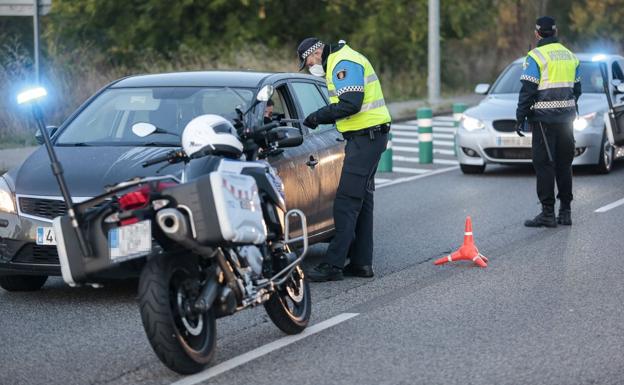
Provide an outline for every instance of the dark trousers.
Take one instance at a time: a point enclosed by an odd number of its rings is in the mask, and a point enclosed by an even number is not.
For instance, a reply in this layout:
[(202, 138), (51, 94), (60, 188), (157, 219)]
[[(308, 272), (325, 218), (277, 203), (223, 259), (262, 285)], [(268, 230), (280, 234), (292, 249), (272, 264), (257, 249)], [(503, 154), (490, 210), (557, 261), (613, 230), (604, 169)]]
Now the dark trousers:
[(373, 218), (375, 182), (374, 178), (381, 154), (386, 148), (388, 140), (388, 133), (376, 132), (373, 140), (367, 135), (353, 136), (347, 140), (344, 163), (333, 209), (334, 213), (335, 235), (329, 246), (326, 256), (326, 263), (342, 268), (345, 264), (346, 258), (350, 258), (351, 263), (358, 265), (371, 265), (373, 257)]
[[(572, 162), (574, 157), (575, 147), (572, 122), (559, 124), (550, 124), (535, 122), (532, 125), (532, 159), (537, 178), (537, 195), (542, 205), (553, 207), (555, 203), (555, 181), (558, 189), (557, 197), (561, 202), (561, 207), (568, 209), (573, 198), (572, 189)], [(549, 159), (544, 140), (545, 135), (552, 158), (552, 162)]]

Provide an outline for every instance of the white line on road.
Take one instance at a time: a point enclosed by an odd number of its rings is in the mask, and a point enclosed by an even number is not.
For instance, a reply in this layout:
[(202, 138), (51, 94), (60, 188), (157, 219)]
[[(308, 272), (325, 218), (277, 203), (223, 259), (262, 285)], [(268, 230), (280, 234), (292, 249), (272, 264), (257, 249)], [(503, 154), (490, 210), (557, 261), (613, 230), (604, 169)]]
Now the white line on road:
[(450, 167), (437, 170), (429, 172), (428, 173), (410, 177), (406, 177), (397, 179), (377, 187), (378, 188), (382, 188), (394, 185), (408, 182), (419, 179), (451, 171), (456, 170), (460, 167), (455, 166), (454, 167)]
[[(420, 159), (417, 157), (410, 157), (398, 155), (393, 155), (392, 159), (393, 159), (394, 162), (397, 162), (420, 163)], [(457, 160), (447, 159), (437, 159), (437, 158), (432, 160), (434, 164), (439, 164), (456, 165), (459, 163)]]
[(624, 204), (624, 198), (622, 199), (621, 199), (612, 203), (599, 208), (600, 209), (595, 210), (596, 213), (600, 213), (605, 212)]
[[(415, 139), (395, 138), (392, 139), (393, 144), (396, 143), (404, 143), (419, 144), (419, 140)], [(433, 140), (434, 145), (441, 146), (453, 147), (454, 143), (450, 141), (437, 140)]]
[[(418, 153), (419, 149), (415, 147), (413, 149), (412, 147), (396, 146), (392, 146), (393, 151), (412, 152)], [(447, 150), (435, 149), (434, 147), (433, 152), (434, 154), (447, 155), (454, 155), (454, 151), (452, 150)]]
[(392, 169), (393, 172), (401, 173), (422, 174), (427, 173), (431, 171), (430, 169), (423, 169), (413, 168), (399, 167), (393, 166)]
[(221, 363), (202, 372), (189, 376), (185, 377), (180, 380), (173, 383), (172, 385), (193, 385), (207, 380), (260, 357), (312, 335), (350, 319), (359, 315), (358, 313), (344, 313), (309, 327), (300, 334), (296, 335), (287, 336)]
[[(398, 131), (393, 133), (393, 138), (402, 137), (409, 137), (416, 138), (420, 135), (416, 132), (412, 132)], [(452, 134), (438, 133), (434, 131), (433, 135), (434, 139), (448, 139), (452, 140), (454, 139), (454, 135)]]

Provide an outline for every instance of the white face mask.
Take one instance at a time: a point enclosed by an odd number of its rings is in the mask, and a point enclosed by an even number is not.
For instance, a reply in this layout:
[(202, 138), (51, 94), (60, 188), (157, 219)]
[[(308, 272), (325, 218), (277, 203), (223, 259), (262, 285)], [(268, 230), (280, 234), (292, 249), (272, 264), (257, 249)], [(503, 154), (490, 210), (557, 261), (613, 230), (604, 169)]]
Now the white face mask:
[(326, 73), (325, 72), (322, 65), (318, 64), (315, 64), (310, 67), (309, 66), (309, 70), (310, 74), (315, 75), (313, 76), (321, 77), (325, 76)]

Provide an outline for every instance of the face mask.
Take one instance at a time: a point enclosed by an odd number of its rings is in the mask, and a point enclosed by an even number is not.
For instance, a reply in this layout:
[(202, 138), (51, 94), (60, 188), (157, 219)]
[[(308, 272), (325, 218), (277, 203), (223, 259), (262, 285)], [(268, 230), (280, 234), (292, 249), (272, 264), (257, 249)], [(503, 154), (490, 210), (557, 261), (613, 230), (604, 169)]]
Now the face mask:
[(318, 64), (314, 64), (316, 65), (312, 65), (309, 69), (310, 74), (315, 75), (313, 76), (321, 77), (325, 76), (325, 72), (322, 65)]

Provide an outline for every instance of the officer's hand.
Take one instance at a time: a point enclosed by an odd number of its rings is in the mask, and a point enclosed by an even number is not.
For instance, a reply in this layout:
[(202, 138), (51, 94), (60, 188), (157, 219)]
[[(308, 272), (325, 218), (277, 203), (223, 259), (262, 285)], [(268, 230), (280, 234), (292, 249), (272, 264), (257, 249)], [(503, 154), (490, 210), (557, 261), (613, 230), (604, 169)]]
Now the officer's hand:
[(523, 137), (525, 136), (523, 132), (524, 130), (524, 123), (522, 122), (518, 122), (516, 129), (516, 133), (521, 137)]
[(316, 117), (314, 113), (312, 113), (306, 117), (303, 123), (306, 126), (312, 129), (315, 129), (318, 125), (318, 123)]

